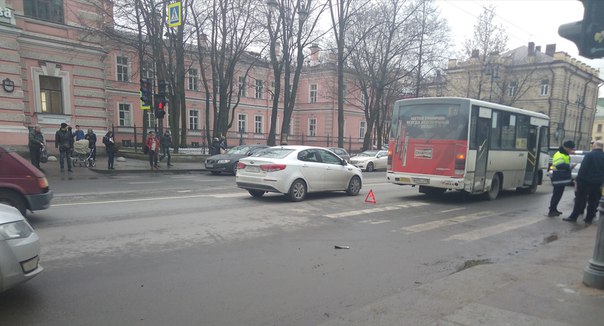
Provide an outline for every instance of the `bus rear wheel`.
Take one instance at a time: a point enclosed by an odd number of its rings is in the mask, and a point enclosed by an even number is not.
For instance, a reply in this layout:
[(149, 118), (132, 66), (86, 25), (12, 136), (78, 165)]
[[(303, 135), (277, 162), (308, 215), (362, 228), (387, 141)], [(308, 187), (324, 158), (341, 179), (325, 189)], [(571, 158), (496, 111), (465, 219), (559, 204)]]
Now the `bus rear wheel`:
[(501, 190), (501, 182), (499, 174), (495, 174), (491, 182), (491, 186), (489, 191), (485, 193), (485, 195), (486, 199), (491, 200), (496, 200)]

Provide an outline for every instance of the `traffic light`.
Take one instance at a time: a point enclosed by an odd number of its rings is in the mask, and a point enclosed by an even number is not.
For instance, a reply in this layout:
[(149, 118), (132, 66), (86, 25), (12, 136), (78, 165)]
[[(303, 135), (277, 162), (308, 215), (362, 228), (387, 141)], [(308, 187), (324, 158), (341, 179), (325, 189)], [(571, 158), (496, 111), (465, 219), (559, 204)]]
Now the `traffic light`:
[(584, 6), (584, 13), (583, 20), (565, 24), (560, 26), (558, 31), (559, 35), (573, 42), (577, 45), (580, 55), (588, 59), (600, 58), (604, 57), (604, 1), (600, 0), (580, 0)]
[(161, 95), (166, 95), (168, 94), (167, 87), (167, 82), (164, 80), (158, 80), (158, 94)]
[(151, 108), (152, 104), (152, 99), (153, 87), (152, 83), (150, 79), (141, 79), (140, 82), (140, 91), (141, 109), (143, 109), (147, 110)]
[(155, 97), (155, 105), (156, 103), (155, 110), (155, 114), (156, 118), (161, 119), (164, 117), (167, 104), (168, 103), (165, 95), (161, 94), (156, 94)]

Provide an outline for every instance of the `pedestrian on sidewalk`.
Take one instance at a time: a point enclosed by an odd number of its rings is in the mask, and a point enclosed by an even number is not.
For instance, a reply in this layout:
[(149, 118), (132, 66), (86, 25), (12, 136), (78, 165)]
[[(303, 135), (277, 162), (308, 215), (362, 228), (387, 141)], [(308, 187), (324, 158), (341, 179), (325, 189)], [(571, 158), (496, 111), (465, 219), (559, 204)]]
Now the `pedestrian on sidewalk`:
[(148, 136), (146, 140), (146, 145), (150, 151), (148, 153), (149, 157), (150, 170), (156, 169), (159, 169), (158, 158), (158, 154), (160, 147), (160, 141), (155, 135), (154, 131), (149, 131)]
[(604, 181), (604, 151), (603, 153), (604, 143), (600, 140), (593, 142), (593, 147), (591, 151), (585, 155), (575, 181), (577, 186), (575, 201), (572, 213), (567, 217), (562, 220), (575, 223), (578, 216), (584, 213), (587, 203), (587, 212), (583, 221), (588, 225), (592, 224), (594, 218), (596, 214)]
[(73, 134), (73, 137), (75, 137), (75, 141), (81, 140), (85, 138), (85, 135), (83, 129), (82, 131), (79, 125), (76, 125), (76, 130)]
[(64, 172), (64, 161), (67, 160), (68, 171), (72, 173), (72, 163), (70, 155), (72, 141), (73, 141), (71, 134), (67, 129), (68, 126), (67, 123), (61, 123), (60, 128), (55, 134), (55, 148), (59, 148), (59, 156), (60, 170)]
[(45, 141), (40, 127), (36, 125), (29, 133), (29, 140), (28, 145), (30, 153), (30, 159), (32, 164), (40, 170), (42, 171), (40, 164), (40, 160), (41, 152), (45, 147)]
[(93, 129), (89, 128), (87, 131), (87, 133), (84, 138), (88, 140), (89, 142), (89, 148), (91, 155), (92, 160), (96, 161), (96, 147), (97, 137), (95, 133), (94, 134)]
[(218, 137), (214, 137), (210, 147), (210, 155), (217, 155), (221, 153), (220, 148), (220, 140)]
[(571, 172), (574, 165), (571, 166), (570, 159), (570, 154), (574, 153), (575, 143), (571, 140), (567, 140), (563, 144), (553, 156), (552, 162), (553, 170), (551, 180), (552, 180), (553, 190), (549, 208), (548, 217), (553, 217), (561, 215), (563, 212), (558, 211), (557, 207), (561, 199), (566, 186), (570, 184), (572, 180)]
[(167, 165), (168, 167), (172, 166), (171, 161), (171, 157), (170, 148), (172, 145), (172, 139), (169, 130), (165, 130), (164, 134), (162, 135), (160, 140), (162, 156), (159, 158), (160, 162), (163, 158), (167, 156)]
[(102, 141), (106, 148), (106, 151), (108, 159), (108, 169), (113, 171), (114, 167), (115, 145), (115, 142), (114, 137), (112, 131), (108, 131), (105, 136), (104, 136)]

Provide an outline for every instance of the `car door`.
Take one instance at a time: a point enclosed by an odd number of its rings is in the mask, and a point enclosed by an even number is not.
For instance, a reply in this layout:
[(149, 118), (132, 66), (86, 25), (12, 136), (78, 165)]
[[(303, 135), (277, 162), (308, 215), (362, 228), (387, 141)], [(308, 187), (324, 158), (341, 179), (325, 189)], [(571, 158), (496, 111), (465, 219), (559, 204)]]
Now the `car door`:
[(386, 169), (387, 167), (387, 151), (379, 151), (376, 155), (375, 164), (375, 168), (378, 169)]
[(325, 185), (324, 178), (326, 168), (323, 163), (321, 163), (320, 155), (316, 149), (307, 149), (299, 152), (297, 157), (299, 161), (300, 165), (300, 170), (307, 184), (308, 191), (321, 191), (325, 189)]
[(324, 188), (326, 190), (341, 190), (345, 189), (348, 183), (350, 174), (350, 167), (344, 166), (341, 163), (341, 159), (329, 151), (321, 149), (317, 149), (318, 154), (319, 153), (321, 161), (324, 167), (324, 178), (323, 176)]

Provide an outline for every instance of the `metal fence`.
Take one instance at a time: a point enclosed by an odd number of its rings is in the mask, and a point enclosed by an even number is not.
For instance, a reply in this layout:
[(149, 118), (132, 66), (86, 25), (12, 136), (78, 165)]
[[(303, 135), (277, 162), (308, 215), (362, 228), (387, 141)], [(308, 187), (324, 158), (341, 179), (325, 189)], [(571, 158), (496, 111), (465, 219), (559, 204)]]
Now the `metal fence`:
[[(132, 127), (112, 126), (112, 128), (116, 142), (121, 147), (132, 147), (136, 150), (141, 149), (146, 137), (143, 133), (143, 128), (136, 125)], [(289, 134), (288, 139), (288, 145), (304, 145), (326, 147), (337, 147), (337, 137), (328, 136), (310, 136), (302, 134)], [(230, 147), (246, 144), (266, 144), (268, 139), (268, 133), (239, 132), (229, 131), (226, 135), (227, 145)], [(186, 130), (186, 140), (185, 144), (180, 144), (180, 148), (199, 148), (202, 153), (207, 153), (208, 145), (205, 136), (207, 131), (203, 130)], [(347, 151), (352, 153), (361, 151), (363, 144), (363, 138), (348, 137), (344, 143), (344, 147)], [(278, 144), (281, 135), (276, 135), (277, 142)], [(153, 128), (148, 128), (148, 130), (156, 130)]]

